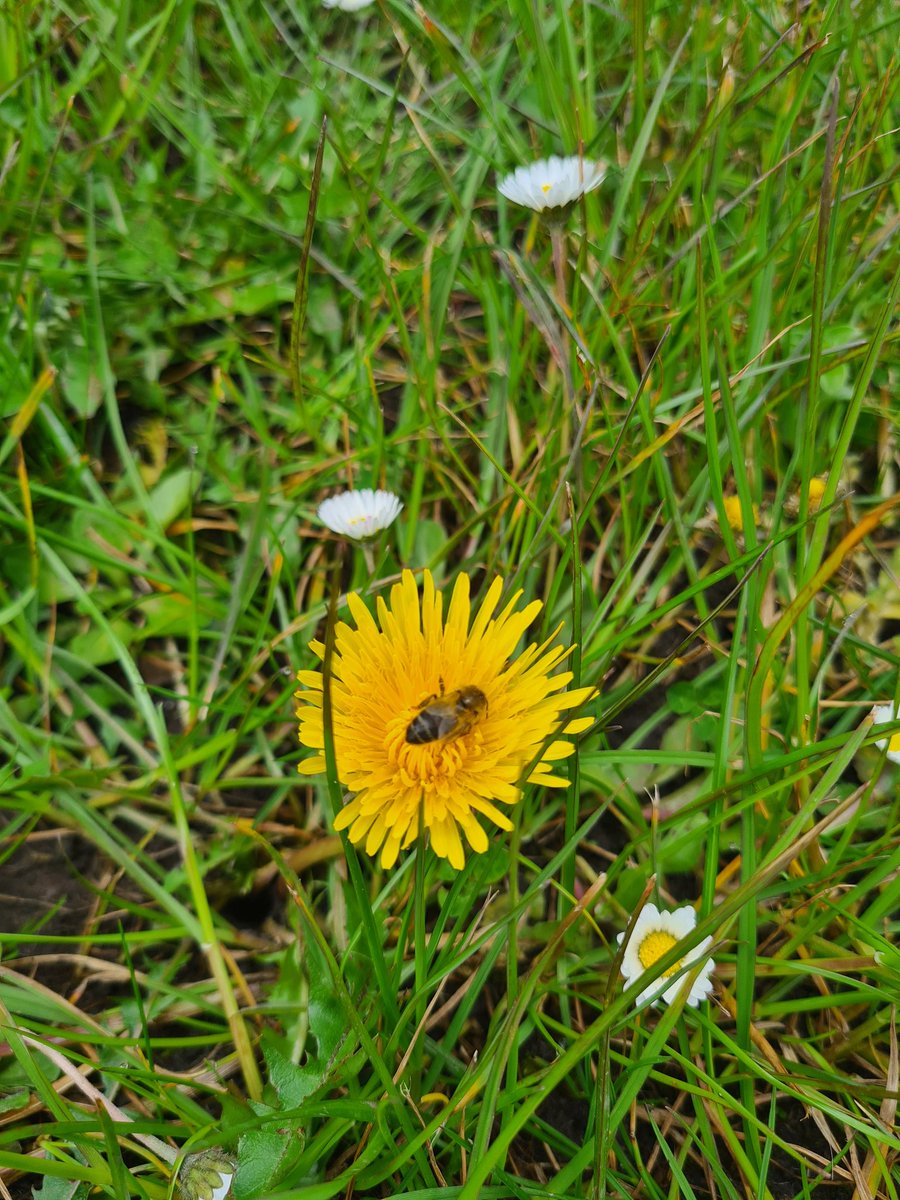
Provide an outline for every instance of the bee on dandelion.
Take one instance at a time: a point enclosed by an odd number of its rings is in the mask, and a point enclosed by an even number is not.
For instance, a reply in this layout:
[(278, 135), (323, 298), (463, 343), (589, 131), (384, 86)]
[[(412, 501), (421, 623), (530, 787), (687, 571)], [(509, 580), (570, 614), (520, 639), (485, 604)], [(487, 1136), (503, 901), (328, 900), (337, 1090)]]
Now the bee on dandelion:
[[(460, 870), (465, 862), (464, 842), (478, 854), (490, 845), (483, 821), (505, 830), (513, 828), (506, 811), (519, 801), (525, 781), (543, 787), (566, 787), (568, 782), (555, 766), (574, 752), (572, 738), (592, 725), (592, 717), (568, 715), (596, 693), (591, 686), (566, 690), (573, 677), (571, 671), (554, 672), (570, 652), (552, 636), (515, 654), (522, 637), (542, 609), (539, 600), (521, 606), (521, 591), (501, 606), (503, 579), (496, 578), (473, 613), (468, 574), (458, 575), (445, 611), (443, 595), (426, 569), (420, 591), (413, 573), (406, 570), (386, 601), (378, 596), (374, 617), (357, 594), (347, 596), (352, 622), (337, 623), (330, 667), (331, 718), (337, 774), (349, 796), (334, 825), (388, 870), (417, 838), (421, 823), (436, 854)], [(298, 673), (297, 710), (300, 743), (312, 753), (299, 764), (300, 774), (311, 776), (325, 772), (324, 672), (303, 670)], [(311, 651), (324, 662), (325, 645), (315, 640)]]
[(441, 679), (441, 696), (425, 701), (408, 727), (406, 733), (406, 740), (413, 745), (458, 737), (467, 732), (487, 710), (487, 698), (480, 688), (470, 685), (465, 686), (445, 695)]

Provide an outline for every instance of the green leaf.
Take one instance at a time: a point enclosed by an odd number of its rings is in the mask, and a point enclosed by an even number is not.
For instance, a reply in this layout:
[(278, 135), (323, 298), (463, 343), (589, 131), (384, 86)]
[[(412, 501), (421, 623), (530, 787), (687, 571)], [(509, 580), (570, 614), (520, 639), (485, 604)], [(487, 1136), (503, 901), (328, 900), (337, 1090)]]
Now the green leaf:
[(615, 891), (615, 898), (627, 913), (633, 911), (647, 882), (647, 871), (639, 868), (626, 868), (620, 875)]
[(138, 606), (145, 619), (145, 623), (139, 631), (141, 640), (152, 637), (163, 636), (187, 636), (192, 630), (195, 619), (193, 606), (187, 597), (177, 593), (153, 594), (142, 599)]
[(150, 496), (153, 514), (161, 527), (165, 528), (180, 514), (187, 508), (196, 479), (196, 473), (190, 468), (184, 467), (168, 475), (151, 491)]
[(15, 619), (30, 603), (35, 594), (35, 587), (28, 587), (22, 591), (20, 595), (9, 604), (0, 609), (0, 626), (4, 625)]
[(678, 822), (677, 829), (661, 837), (658, 852), (658, 867), (667, 873), (680, 873), (689, 871), (696, 867), (702, 858), (706, 848), (705, 833), (708, 823), (707, 818), (702, 814), (693, 814), (681, 818)]
[[(274, 1119), (263, 1127), (244, 1134), (240, 1139), (238, 1147), (238, 1167), (233, 1186), (233, 1195), (238, 1200), (262, 1195), (271, 1189), (276, 1182), (282, 1180), (299, 1159), (306, 1144), (301, 1122), (297, 1119), (280, 1121)], [(260, 1117), (266, 1115), (276, 1118), (276, 1110), (260, 1102), (251, 1105)]]
[[(116, 660), (117, 652), (107, 632), (97, 627), (91, 627), (84, 632), (73, 636), (68, 649), (74, 656), (92, 665), (102, 665)], [(117, 617), (110, 622), (110, 626), (115, 635), (127, 646), (133, 641), (140, 631), (124, 617)]]
[(27, 1090), (17, 1090), (8, 1095), (0, 1096), (0, 1113), (17, 1110), (24, 1107), (29, 1098), (30, 1094)]
[(94, 416), (102, 402), (102, 386), (100, 378), (95, 369), (95, 352), (79, 338), (78, 342), (73, 342), (61, 356), (59, 379), (63, 394), (71, 407), (80, 418), (87, 418)]
[(447, 548), (448, 536), (447, 532), (441, 524), (436, 521), (427, 518), (418, 520), (416, 526), (414, 544), (412, 557), (413, 561), (434, 564), (440, 562)]
[[(852, 393), (851, 366), (849, 362), (844, 362), (828, 370), (823, 371), (820, 380), (820, 385), (823, 395), (833, 399), (848, 399)], [(860, 339), (861, 331), (852, 325), (845, 324), (833, 326), (825, 332), (823, 339), (826, 350), (834, 350)], [(831, 360), (827, 356), (824, 361)]]
[(315, 1061), (319, 1064), (323, 1080), (328, 1067), (347, 1032), (347, 1026), (342, 1007), (331, 983), (331, 976), (326, 963), (314, 941), (311, 937), (306, 944), (305, 962), (309, 980), (309, 1021), (310, 1033), (316, 1043)]
[(45, 1176), (39, 1187), (32, 1187), (32, 1194), (33, 1200), (86, 1200), (91, 1190), (91, 1185), (85, 1181), (69, 1180), (61, 1177)]
[(275, 1091), (281, 1106), (285, 1109), (296, 1108), (315, 1091), (322, 1081), (322, 1072), (309, 1066), (302, 1066), (291, 1062), (275, 1045), (266, 1045), (264, 1049), (264, 1056), (269, 1070), (269, 1081)]

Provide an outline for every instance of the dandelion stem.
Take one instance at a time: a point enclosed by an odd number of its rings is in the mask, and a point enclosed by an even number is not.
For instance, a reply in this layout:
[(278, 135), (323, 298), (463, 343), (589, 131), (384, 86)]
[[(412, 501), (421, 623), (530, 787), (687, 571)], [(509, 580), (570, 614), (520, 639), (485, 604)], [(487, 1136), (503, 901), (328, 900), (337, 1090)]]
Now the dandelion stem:
[(414, 949), (416, 992), (416, 1037), (411, 1078), (417, 1090), (421, 1083), (425, 1033), (424, 1024), (427, 1002), (425, 983), (427, 970), (426, 899), (427, 841), (424, 817), (424, 804), (420, 802), (419, 806), (416, 850), (414, 908)]

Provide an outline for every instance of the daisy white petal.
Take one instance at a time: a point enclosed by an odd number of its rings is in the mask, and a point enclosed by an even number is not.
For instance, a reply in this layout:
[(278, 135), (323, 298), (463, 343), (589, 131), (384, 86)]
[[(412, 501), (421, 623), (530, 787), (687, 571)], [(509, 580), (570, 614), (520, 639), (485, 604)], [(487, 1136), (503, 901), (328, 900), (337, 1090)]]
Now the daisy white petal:
[[(682, 939), (696, 927), (696, 913), (690, 905), (668, 912), (659, 910), (654, 904), (647, 904), (640, 913), (624, 953), (621, 968), (627, 986), (635, 982)], [(715, 963), (706, 956), (712, 939), (707, 936), (704, 940), (638, 995), (638, 1005), (652, 998), (654, 1003), (672, 1003), (681, 989), (687, 970), (702, 962), (702, 968), (691, 986), (686, 1003), (693, 1008), (712, 991), (711, 975)], [(620, 945), (625, 934), (618, 934)], [(671, 984), (666, 981), (675, 976)]]
[(362, 489), (357, 491), (347, 491), (328, 498), (319, 505), (317, 512), (318, 519), (335, 533), (355, 539), (369, 538), (386, 528), (395, 520), (403, 507), (398, 497), (389, 491)]
[[(879, 704), (872, 709), (871, 716), (873, 724), (877, 725), (896, 721), (900, 715), (893, 703)], [(895, 732), (889, 737), (876, 740), (875, 745), (880, 749), (887, 749), (887, 757), (891, 762), (900, 763), (900, 732)]]
[(373, 0), (321, 0), (323, 7), (338, 9), (345, 12), (356, 12), (368, 7), (375, 1)]
[(539, 212), (566, 207), (597, 187), (605, 176), (605, 164), (574, 156), (566, 157), (552, 156), (528, 166), (522, 166), (498, 182), (498, 190), (505, 198)]

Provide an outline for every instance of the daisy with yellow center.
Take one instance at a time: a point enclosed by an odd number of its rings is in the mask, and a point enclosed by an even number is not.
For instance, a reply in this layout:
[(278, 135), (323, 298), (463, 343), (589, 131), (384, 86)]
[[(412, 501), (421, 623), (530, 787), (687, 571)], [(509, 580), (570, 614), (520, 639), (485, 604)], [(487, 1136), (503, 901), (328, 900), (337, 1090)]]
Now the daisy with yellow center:
[(599, 161), (586, 160), (579, 156), (562, 157), (552, 156), (526, 166), (522, 166), (498, 181), (498, 192), (509, 200), (538, 212), (567, 209), (583, 196), (598, 187), (605, 177), (605, 165)]
[[(481, 854), (490, 844), (479, 816), (508, 831), (513, 825), (497, 804), (509, 806), (519, 801), (525, 768), (528, 782), (547, 787), (566, 787), (569, 780), (554, 773), (554, 764), (574, 753), (573, 744), (554, 735), (575, 735), (592, 725), (591, 717), (567, 719), (566, 714), (596, 694), (592, 687), (564, 691), (573, 673), (550, 674), (570, 651), (550, 638), (511, 658), (522, 636), (542, 608), (538, 600), (519, 608), (520, 591), (500, 609), (503, 580), (495, 578), (473, 618), (468, 575), (457, 577), (445, 616), (443, 598), (428, 571), (424, 571), (421, 598), (413, 573), (404, 570), (400, 583), (391, 589), (389, 604), (377, 597), (377, 621), (357, 594), (347, 596), (353, 624), (337, 623), (331, 667), (331, 712), (337, 775), (351, 796), (334, 824), (389, 869), (418, 836), (420, 814), (434, 851), (458, 870), (465, 864), (462, 834), (471, 849)], [(298, 765), (302, 775), (325, 772), (322, 672), (301, 670), (296, 698), (300, 743), (315, 752)], [(324, 661), (325, 645), (313, 641), (311, 650)]]
[[(873, 724), (878, 725), (893, 722), (900, 719), (900, 711), (891, 703), (877, 705), (872, 709), (871, 716)], [(900, 732), (895, 732), (890, 737), (877, 739), (874, 744), (881, 750), (886, 750), (886, 755), (888, 760), (895, 763), (900, 763)]]
[[(625, 950), (621, 968), (627, 986), (635, 982), (680, 941), (696, 927), (696, 913), (689, 904), (667, 913), (648, 903), (641, 911)], [(669, 1005), (678, 994), (684, 981), (686, 969), (703, 962), (702, 969), (692, 984), (686, 1002), (691, 1007), (697, 1006), (712, 990), (711, 974), (715, 963), (705, 955), (713, 939), (706, 937), (692, 950), (671, 967), (659, 978), (639, 994), (637, 1001), (639, 1006), (652, 997), (655, 1004), (663, 1001)], [(620, 933), (617, 940), (621, 944), (625, 934)], [(667, 985), (666, 980), (677, 975), (674, 981)]]
[(366, 489), (344, 491), (325, 500), (318, 507), (317, 516), (332, 532), (358, 540), (369, 539), (390, 525), (404, 507), (398, 497), (389, 491)]

